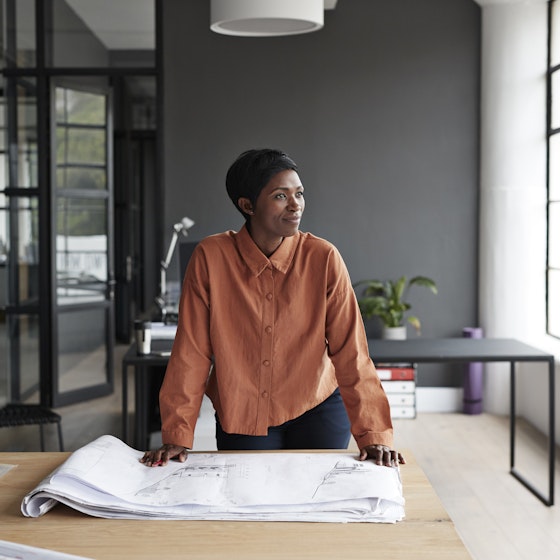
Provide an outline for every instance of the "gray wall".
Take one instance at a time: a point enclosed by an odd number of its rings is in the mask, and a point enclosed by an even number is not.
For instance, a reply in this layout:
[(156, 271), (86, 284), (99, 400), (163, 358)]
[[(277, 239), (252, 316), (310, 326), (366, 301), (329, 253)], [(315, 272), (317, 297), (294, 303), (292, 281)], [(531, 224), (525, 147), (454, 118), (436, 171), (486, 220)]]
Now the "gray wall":
[[(435, 278), (440, 290), (438, 297), (418, 288), (410, 293), (414, 311), (422, 320), (424, 337), (461, 336), (462, 327), (477, 325), (478, 116), (480, 9), (472, 0), (340, 0), (336, 9), (325, 13), (325, 29), (308, 35), (266, 39), (225, 37), (209, 31), (209, 3), (205, 0), (165, 0), (163, 4), (165, 224), (166, 244), (173, 224), (186, 214), (197, 222), (189, 236), (194, 240), (225, 229), (238, 229), (243, 222), (225, 194), (224, 179), (228, 166), (241, 151), (253, 147), (281, 147), (299, 163), (307, 204), (301, 228), (331, 240), (341, 251), (353, 280), (422, 274)], [(423, 366), (420, 385), (458, 385), (462, 380), (457, 369)], [(375, 322), (366, 325), (371, 335), (378, 333)]]

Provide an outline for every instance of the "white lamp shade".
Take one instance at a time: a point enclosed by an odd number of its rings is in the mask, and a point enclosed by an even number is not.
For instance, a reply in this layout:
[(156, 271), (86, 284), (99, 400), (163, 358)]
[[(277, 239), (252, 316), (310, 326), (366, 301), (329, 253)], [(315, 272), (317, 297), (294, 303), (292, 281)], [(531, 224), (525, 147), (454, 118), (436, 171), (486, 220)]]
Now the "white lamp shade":
[(211, 30), (218, 33), (237, 36), (258, 37), (290, 35), (306, 33), (322, 29), (324, 20), (324, 0), (211, 0)]

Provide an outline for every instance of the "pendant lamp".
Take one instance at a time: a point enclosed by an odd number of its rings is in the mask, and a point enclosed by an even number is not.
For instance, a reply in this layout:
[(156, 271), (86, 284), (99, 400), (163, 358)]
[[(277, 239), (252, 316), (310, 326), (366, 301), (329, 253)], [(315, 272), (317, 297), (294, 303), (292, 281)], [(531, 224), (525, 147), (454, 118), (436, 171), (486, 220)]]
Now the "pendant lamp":
[(266, 37), (302, 34), (318, 30), (323, 27), (324, 15), (324, 0), (211, 0), (211, 30), (218, 33), (229, 35), (251, 37)]

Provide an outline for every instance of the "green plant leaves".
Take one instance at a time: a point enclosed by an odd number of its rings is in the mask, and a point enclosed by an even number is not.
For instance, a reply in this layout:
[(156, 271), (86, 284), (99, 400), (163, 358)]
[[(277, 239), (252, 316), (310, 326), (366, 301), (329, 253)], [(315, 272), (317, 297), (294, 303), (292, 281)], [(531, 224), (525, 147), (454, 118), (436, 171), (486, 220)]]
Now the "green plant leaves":
[[(385, 281), (375, 280), (364, 280), (353, 284), (354, 289), (365, 284), (363, 292), (364, 296), (357, 299), (363, 319), (369, 319), (374, 316), (378, 316), (386, 327), (398, 327), (404, 325), (404, 315), (411, 307), (410, 303), (403, 300), (412, 285), (424, 286), (435, 294), (439, 293), (433, 280), (424, 276), (416, 276), (407, 281), (406, 276), (402, 276), (398, 279)], [(417, 316), (408, 316), (407, 320), (420, 334), (421, 323)]]

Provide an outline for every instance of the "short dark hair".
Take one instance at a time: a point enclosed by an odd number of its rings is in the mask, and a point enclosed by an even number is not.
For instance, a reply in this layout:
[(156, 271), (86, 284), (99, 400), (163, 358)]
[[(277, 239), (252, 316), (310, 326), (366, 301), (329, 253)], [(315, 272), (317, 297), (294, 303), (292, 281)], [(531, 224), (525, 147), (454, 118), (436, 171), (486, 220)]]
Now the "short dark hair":
[(284, 152), (277, 149), (252, 149), (241, 153), (228, 170), (226, 177), (226, 190), (235, 207), (248, 219), (248, 215), (242, 211), (238, 204), (238, 200), (243, 197), (248, 198), (254, 207), (261, 191), (275, 174), (287, 170), (297, 171), (297, 164)]

